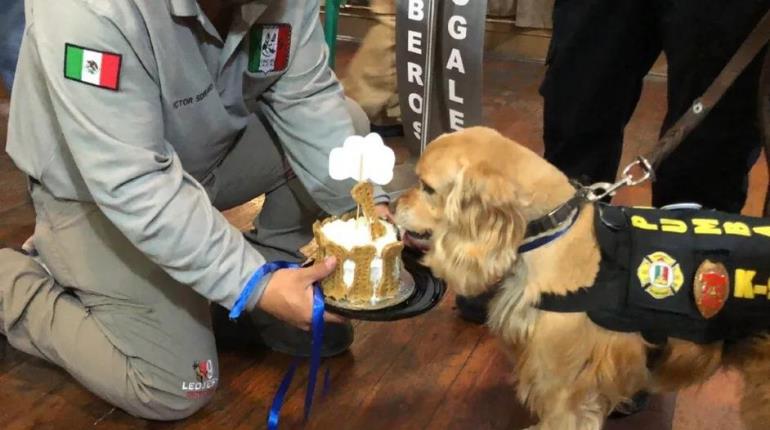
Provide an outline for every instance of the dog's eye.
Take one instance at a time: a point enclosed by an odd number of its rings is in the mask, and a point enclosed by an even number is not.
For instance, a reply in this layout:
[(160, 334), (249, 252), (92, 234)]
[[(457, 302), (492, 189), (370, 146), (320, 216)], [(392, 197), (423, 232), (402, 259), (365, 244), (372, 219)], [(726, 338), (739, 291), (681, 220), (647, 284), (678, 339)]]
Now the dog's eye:
[(431, 195), (435, 193), (435, 190), (431, 187), (426, 184), (427, 183), (421, 182), (421, 187), (424, 192), (429, 195)]

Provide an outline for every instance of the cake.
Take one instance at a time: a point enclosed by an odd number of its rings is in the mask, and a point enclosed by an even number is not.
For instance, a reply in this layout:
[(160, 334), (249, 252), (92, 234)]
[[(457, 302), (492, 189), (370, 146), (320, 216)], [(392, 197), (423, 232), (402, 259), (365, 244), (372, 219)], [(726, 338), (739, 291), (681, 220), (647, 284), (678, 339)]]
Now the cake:
[(343, 307), (364, 308), (374, 309), (395, 302), (401, 292), (400, 276), (401, 264), (400, 256), (404, 246), (399, 240), (395, 227), (377, 216), (373, 195), (374, 191), (372, 182), (382, 185), (389, 183), (393, 176), (395, 156), (392, 150), (385, 145), (380, 136), (373, 133), (365, 137), (353, 136), (347, 138), (342, 147), (331, 150), (329, 162), (329, 173), (331, 178), (337, 180), (353, 179), (359, 182), (352, 189), (351, 195), (357, 204), (356, 214), (340, 218), (332, 217), (314, 224), (314, 236), (317, 247), (316, 258), (323, 259), (332, 256), (337, 259), (337, 267), (331, 275), (321, 282), (325, 297)]
[(377, 219), (373, 221), (383, 228), (385, 234), (376, 238), (372, 237), (372, 229), (368, 219), (362, 218), (350, 218), (346, 219), (330, 218), (314, 224), (314, 233), (318, 248), (318, 258), (332, 256), (336, 257), (338, 263), (334, 272), (322, 282), (325, 297), (353, 305), (366, 306), (388, 301), (396, 297), (399, 293), (401, 264), (400, 257), (404, 245), (398, 239), (395, 227), (385, 221)]

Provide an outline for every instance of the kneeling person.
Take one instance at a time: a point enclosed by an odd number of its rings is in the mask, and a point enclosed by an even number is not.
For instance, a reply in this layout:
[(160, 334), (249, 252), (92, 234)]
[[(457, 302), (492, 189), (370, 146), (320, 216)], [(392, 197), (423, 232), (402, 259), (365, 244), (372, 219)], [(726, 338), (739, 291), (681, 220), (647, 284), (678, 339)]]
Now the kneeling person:
[[(334, 181), (327, 176), (328, 152), (350, 135), (365, 133), (366, 120), (355, 130), (352, 110), (330, 68), (318, 17), (319, 2), (218, 0), (120, 0), (107, 2), (27, 0), (27, 28), (22, 47), (12, 103), (7, 151), (19, 168), (28, 175), (37, 218), (33, 242), (40, 258), (0, 249), (0, 330), (14, 347), (58, 364), (100, 397), (137, 416), (163, 420), (184, 418), (200, 408), (213, 394), (219, 375), (215, 342), (211, 327), (210, 302), (230, 310), (249, 280), (266, 261), (300, 261), (299, 248), (312, 239), (311, 223), (324, 211), (335, 215), (355, 207), (349, 192), (353, 184)], [(312, 294), (311, 284), (332, 271), (333, 260), (306, 269), (278, 271), (260, 281), (247, 303), (256, 336), (275, 350), (303, 355), (308, 349)], [(266, 202), (252, 232), (245, 237), (218, 212), (246, 202), (264, 193)], [(350, 325), (339, 324), (326, 335), (325, 354), (344, 351), (353, 339)], [(380, 203), (388, 197), (378, 189)]]

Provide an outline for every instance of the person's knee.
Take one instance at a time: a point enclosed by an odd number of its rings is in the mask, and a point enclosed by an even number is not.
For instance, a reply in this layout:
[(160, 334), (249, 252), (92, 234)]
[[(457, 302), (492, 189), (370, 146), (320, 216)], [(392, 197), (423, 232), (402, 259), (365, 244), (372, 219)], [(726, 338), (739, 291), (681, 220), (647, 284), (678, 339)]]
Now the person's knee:
[(124, 405), (118, 405), (131, 414), (141, 418), (162, 421), (173, 421), (186, 419), (207, 405), (213, 397), (217, 386), (217, 380), (211, 381), (183, 381), (176, 385), (170, 385), (163, 383), (158, 383), (158, 379), (152, 378), (147, 381), (136, 381), (132, 383), (129, 398), (125, 400)]
[[(50, 288), (53, 283), (53, 279), (43, 267), (31, 257), (11, 249), (0, 249), (0, 333), (6, 334), (22, 317), (28, 308), (29, 304), (41, 289)], [(21, 346), (13, 345), (20, 349)]]
[(358, 103), (349, 97), (346, 97), (346, 103), (347, 109), (351, 117), (356, 135), (360, 135), (363, 136), (369, 134), (371, 130), (371, 124), (367, 115)]

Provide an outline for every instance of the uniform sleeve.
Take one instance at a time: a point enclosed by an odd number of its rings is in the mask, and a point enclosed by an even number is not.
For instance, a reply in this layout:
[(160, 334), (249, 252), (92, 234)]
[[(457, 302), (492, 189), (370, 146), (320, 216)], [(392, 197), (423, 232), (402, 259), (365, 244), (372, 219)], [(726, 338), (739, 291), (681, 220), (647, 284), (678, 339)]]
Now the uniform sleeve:
[[(113, 21), (104, 14), (96, 12), (79, 0), (55, 0), (32, 12), (31, 32), (51, 99), (40, 103), (52, 105), (61, 131), (61, 136), (72, 156), (95, 202), (108, 219), (139, 249), (177, 281), (190, 286), (204, 297), (230, 308), (249, 278), (265, 261), (211, 204), (203, 188), (184, 171), (170, 142), (165, 141), (160, 91), (157, 84), (134, 53), (128, 40)], [(117, 57), (100, 58), (98, 54), (119, 56), (118, 76), (114, 75)], [(82, 49), (65, 55), (65, 43)], [(110, 74), (97, 79), (87, 69)], [(81, 61), (84, 65), (80, 76), (74, 61)], [(106, 84), (119, 86), (116, 90), (101, 88)], [(261, 295), (263, 284), (255, 294)]]
[[(354, 181), (336, 181), (330, 178), (328, 172), (328, 158), (332, 149), (342, 145), (345, 139), (355, 133), (342, 88), (334, 73), (328, 65), (328, 48), (325, 42), (319, 18), (318, 1), (312, 1), (307, 5), (302, 26), (291, 30), (301, 34), (293, 41), (299, 45), (291, 49), (295, 50), (285, 74), (263, 95), (266, 106), (264, 112), (285, 148), (290, 164), (299, 178), (322, 209), (331, 214), (337, 215), (354, 208), (355, 204), (350, 195)], [(381, 188), (375, 187), (375, 197), (378, 202), (388, 201), (387, 195)]]

